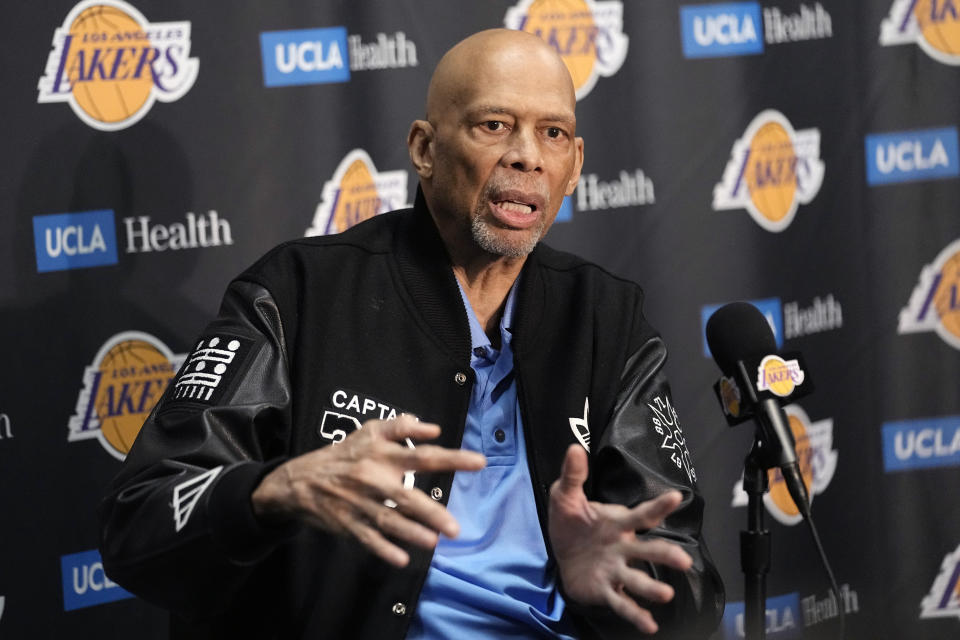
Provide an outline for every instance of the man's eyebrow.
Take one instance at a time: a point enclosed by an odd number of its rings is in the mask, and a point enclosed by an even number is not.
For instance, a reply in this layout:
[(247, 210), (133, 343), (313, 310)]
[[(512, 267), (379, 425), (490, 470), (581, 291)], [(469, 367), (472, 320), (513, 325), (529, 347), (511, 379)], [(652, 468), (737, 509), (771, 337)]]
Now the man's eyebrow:
[[(514, 115), (513, 110), (505, 107), (494, 105), (479, 105), (473, 108), (470, 108), (467, 112), (469, 117), (475, 117), (481, 114), (493, 114)], [(554, 122), (572, 125), (576, 123), (576, 118), (567, 114), (546, 114), (539, 117), (538, 121)]]

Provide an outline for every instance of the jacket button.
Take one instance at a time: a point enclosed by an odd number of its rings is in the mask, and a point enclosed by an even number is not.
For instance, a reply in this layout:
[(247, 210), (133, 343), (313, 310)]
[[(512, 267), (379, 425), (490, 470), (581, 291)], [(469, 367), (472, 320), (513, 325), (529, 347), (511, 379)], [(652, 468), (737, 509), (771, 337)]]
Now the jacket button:
[(431, 490), (431, 496), (433, 499), (438, 501), (442, 499), (443, 495), (443, 491), (438, 487), (433, 487)]
[(392, 607), (392, 611), (395, 615), (400, 616), (405, 615), (406, 611), (406, 607), (404, 603), (400, 602), (396, 602)]
[(459, 386), (463, 386), (467, 380), (467, 376), (461, 372), (457, 372), (454, 377), (455, 381)]

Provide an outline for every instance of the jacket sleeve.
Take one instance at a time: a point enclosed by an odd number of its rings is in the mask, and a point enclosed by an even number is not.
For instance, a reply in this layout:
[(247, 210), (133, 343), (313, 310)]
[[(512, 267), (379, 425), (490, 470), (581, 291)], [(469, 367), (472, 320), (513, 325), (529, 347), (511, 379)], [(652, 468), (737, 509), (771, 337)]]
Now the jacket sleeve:
[(217, 319), (209, 325), (147, 420), (116, 478), (111, 482), (100, 505), (101, 533), (100, 547), (106, 572), (114, 581), (140, 596), (190, 619), (214, 614), (223, 609), (262, 559), (292, 532), (288, 527), (262, 527), (253, 516), (250, 495), (265, 474), (284, 459), (291, 425), (289, 376), (283, 332), (277, 307), (266, 288), (249, 282), (235, 281), (227, 290)]
[[(683, 572), (648, 563), (643, 568), (649, 575), (672, 586), (676, 592), (673, 601), (665, 605), (640, 602), (652, 613), (660, 628), (656, 638), (707, 638), (720, 622), (725, 600), (723, 584), (701, 535), (704, 501), (697, 487), (696, 472), (673, 403), (664, 371), (666, 348), (660, 337), (654, 333), (640, 316), (642, 340), (627, 360), (620, 381), (620, 389), (611, 419), (598, 441), (593, 462), (593, 491), (595, 500), (632, 506), (655, 497), (671, 489), (679, 490), (683, 497), (680, 506), (660, 526), (638, 535), (666, 539), (681, 546), (693, 559), (692, 569)], [(637, 637), (638, 633), (619, 620), (612, 622), (608, 619), (599, 625), (602, 637)]]

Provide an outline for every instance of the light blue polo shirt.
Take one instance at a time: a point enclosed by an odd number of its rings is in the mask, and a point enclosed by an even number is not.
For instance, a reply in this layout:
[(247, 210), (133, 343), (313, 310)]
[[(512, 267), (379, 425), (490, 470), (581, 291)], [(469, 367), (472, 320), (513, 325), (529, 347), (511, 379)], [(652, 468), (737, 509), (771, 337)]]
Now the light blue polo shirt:
[(470, 325), (472, 346), (471, 366), (476, 375), (461, 448), (484, 453), (488, 466), (479, 472), (455, 472), (447, 507), (460, 524), (460, 535), (453, 540), (441, 535), (406, 638), (435, 640), (462, 637), (519, 638), (572, 638), (572, 628), (560, 622), (565, 605), (557, 589), (554, 573), (546, 571), (547, 553), (537, 514), (517, 399), (511, 344), (511, 333), (517, 284), (509, 292), (500, 326), (501, 350), (495, 351), (478, 321), (461, 286), (460, 290)]

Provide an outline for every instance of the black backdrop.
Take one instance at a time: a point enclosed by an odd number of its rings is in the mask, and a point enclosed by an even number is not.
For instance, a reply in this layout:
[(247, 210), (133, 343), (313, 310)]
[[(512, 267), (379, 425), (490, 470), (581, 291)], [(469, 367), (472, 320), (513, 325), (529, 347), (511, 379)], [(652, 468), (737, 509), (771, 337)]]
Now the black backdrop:
[[(585, 175), (547, 240), (641, 283), (647, 292), (646, 313), (667, 339), (675, 399), (708, 501), (705, 531), (728, 588), (727, 614), (716, 638), (741, 637), (742, 593), (737, 536), (747, 517), (736, 490), (752, 429), (727, 429), (710, 388), (718, 373), (703, 349), (703, 319), (714, 306), (733, 300), (755, 301), (775, 326), (785, 349), (802, 350), (818, 390), (790, 410), (819, 527), (842, 588), (850, 638), (954, 638), (960, 626), (960, 472), (958, 185), (960, 4), (951, 0), (768, 0), (721, 4), (656, 0), (544, 0), (218, 3), (101, 1), (24, 3), (9, 11), (2, 49), (4, 157), (0, 174), (0, 291), (3, 361), (0, 388), (0, 637), (164, 638), (167, 617), (113, 585), (98, 566), (95, 506), (145, 413), (218, 303), (227, 281), (267, 249), (288, 238), (340, 228), (379, 209), (409, 204), (416, 185), (404, 144), (409, 121), (420, 116), (430, 72), (443, 51), (471, 32), (500, 25), (537, 31), (564, 54), (578, 85), (579, 133), (586, 139)], [(835, 638), (836, 610), (806, 528), (795, 523), (776, 481), (766, 511), (775, 546), (768, 588), (768, 633), (771, 638)]]

